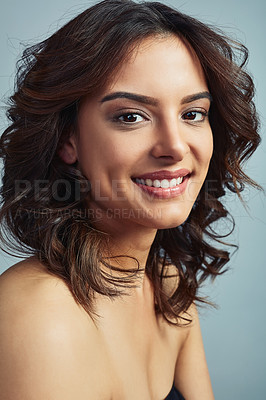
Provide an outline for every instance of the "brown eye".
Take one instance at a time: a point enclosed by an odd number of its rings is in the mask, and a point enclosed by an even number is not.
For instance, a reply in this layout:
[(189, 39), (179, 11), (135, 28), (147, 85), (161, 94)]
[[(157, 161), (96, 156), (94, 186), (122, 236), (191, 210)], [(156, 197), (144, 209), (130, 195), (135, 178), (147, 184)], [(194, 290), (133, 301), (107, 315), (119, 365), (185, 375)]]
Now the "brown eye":
[(184, 120), (196, 122), (200, 122), (204, 121), (207, 115), (207, 113), (202, 111), (190, 111), (186, 113), (181, 117), (184, 119)]
[(140, 115), (136, 113), (126, 113), (128, 114), (124, 114), (116, 118), (121, 122), (124, 123), (131, 123), (142, 122), (144, 118)]

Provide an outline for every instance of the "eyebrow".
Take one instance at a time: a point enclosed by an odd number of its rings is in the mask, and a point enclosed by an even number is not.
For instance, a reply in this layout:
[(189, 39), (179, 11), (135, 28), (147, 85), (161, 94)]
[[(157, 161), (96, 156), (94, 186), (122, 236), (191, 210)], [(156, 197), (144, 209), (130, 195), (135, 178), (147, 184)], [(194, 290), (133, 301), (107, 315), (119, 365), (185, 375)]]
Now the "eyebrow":
[(211, 94), (207, 91), (202, 91), (204, 92), (200, 92), (190, 95), (189, 95), (185, 97), (181, 100), (181, 104), (185, 104), (201, 99), (206, 98), (211, 102), (212, 102), (212, 98)]
[[(158, 100), (152, 97), (128, 92), (115, 92), (110, 94), (109, 94), (104, 97), (100, 100), (100, 103), (102, 103), (120, 98), (124, 98), (145, 104), (149, 105), (156, 106), (160, 103), (159, 102)], [(186, 104), (203, 98), (207, 98), (211, 103), (212, 99), (212, 98), (211, 94), (207, 91), (202, 91), (204, 92), (199, 92), (185, 97), (181, 100), (181, 104)]]
[(128, 92), (115, 92), (105, 96), (100, 102), (103, 103), (107, 101), (113, 100), (119, 98), (125, 98), (139, 102), (144, 104), (151, 105), (155, 106), (159, 104), (158, 100), (152, 97), (142, 95)]

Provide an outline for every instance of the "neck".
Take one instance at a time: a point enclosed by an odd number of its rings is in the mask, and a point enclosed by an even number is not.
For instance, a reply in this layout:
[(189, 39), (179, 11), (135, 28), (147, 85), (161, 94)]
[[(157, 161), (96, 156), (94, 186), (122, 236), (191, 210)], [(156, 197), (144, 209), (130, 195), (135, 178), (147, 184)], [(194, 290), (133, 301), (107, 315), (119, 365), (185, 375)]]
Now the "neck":
[(157, 230), (153, 228), (147, 227), (141, 225), (125, 223), (123, 220), (117, 221), (111, 220), (112, 223), (104, 221), (104, 224), (97, 224), (96, 228), (107, 233), (109, 236), (108, 238), (107, 253), (105, 254), (106, 262), (117, 268), (126, 270), (129, 269), (135, 269), (139, 268), (141, 271), (138, 277), (138, 285), (143, 286), (145, 275), (145, 268), (150, 249), (155, 237)]

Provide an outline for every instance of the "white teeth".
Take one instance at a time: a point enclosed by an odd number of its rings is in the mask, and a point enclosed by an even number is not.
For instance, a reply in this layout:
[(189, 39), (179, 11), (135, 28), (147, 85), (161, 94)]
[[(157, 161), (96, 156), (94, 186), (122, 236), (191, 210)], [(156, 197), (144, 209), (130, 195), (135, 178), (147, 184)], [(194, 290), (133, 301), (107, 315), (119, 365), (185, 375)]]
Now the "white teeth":
[(171, 188), (175, 187), (179, 185), (183, 182), (184, 177), (177, 177), (179, 178), (174, 178), (170, 180), (166, 179), (161, 180), (161, 181), (157, 179), (153, 180), (149, 179), (141, 179), (137, 178), (135, 179), (136, 183), (144, 185), (151, 187), (160, 188)]
[(170, 182), (170, 187), (175, 187), (177, 183), (177, 181), (174, 177)]
[(145, 182), (146, 185), (151, 187), (153, 182), (152, 181), (151, 179), (146, 179)]
[(161, 187), (164, 188), (169, 188), (170, 184), (170, 183), (167, 179), (163, 179), (161, 182)]
[(158, 180), (154, 180), (153, 182), (153, 186), (157, 188), (160, 188), (161, 186), (161, 182)]

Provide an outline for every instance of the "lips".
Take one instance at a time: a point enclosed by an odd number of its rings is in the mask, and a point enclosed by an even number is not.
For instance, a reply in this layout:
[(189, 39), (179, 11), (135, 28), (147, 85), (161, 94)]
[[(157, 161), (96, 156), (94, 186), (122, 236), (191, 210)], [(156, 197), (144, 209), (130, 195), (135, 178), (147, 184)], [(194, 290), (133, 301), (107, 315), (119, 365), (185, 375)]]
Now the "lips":
[(149, 173), (144, 174), (133, 178), (133, 180), (138, 179), (142, 179), (146, 180), (147, 179), (156, 180), (161, 180), (165, 179), (170, 180), (175, 178), (176, 179), (180, 177), (184, 177), (190, 174), (190, 171), (187, 169), (183, 169), (185, 168), (174, 171), (169, 171), (165, 170), (157, 171)]

